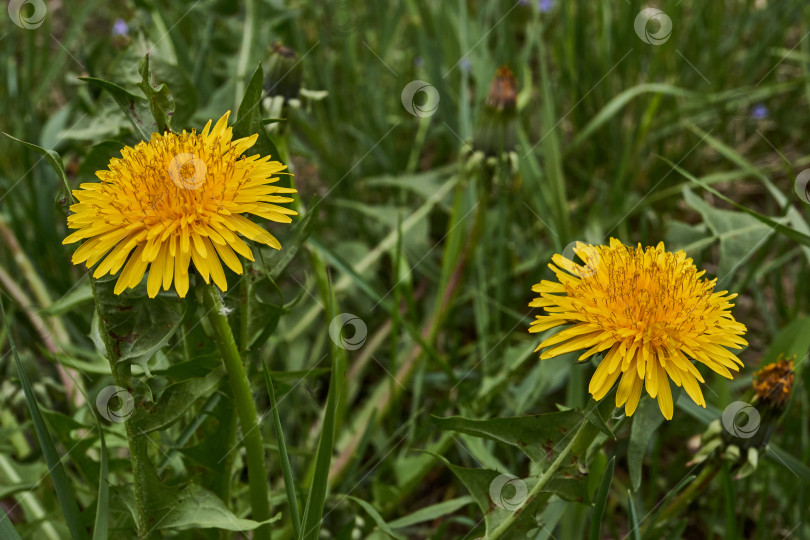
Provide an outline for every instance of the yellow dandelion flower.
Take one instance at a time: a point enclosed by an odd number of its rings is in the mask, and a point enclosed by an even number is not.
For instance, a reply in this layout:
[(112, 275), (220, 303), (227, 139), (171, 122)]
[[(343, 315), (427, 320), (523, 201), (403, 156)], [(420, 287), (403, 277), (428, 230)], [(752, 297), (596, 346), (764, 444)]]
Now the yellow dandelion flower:
[(628, 417), (635, 412), (643, 387), (652, 398), (656, 398), (663, 415), (670, 420), (674, 414), (669, 380), (682, 387), (697, 404), (706, 407), (699, 383), (705, 381), (692, 361), (700, 362), (727, 378), (743, 364), (727, 347), (738, 349), (747, 344), (741, 336), (746, 332), (745, 326), (734, 319), (729, 310), (736, 295), (726, 291), (714, 292), (716, 280), (707, 280), (683, 251), (666, 252), (662, 242), (655, 247), (631, 248), (612, 238), (609, 246), (594, 246), (578, 243), (574, 251), (585, 264), (579, 265), (556, 253), (549, 265), (559, 282), (545, 280), (533, 286), (533, 291), (541, 294), (528, 305), (545, 309), (547, 315), (535, 317), (529, 332), (541, 332), (564, 324), (569, 326), (542, 342), (536, 350), (546, 349), (541, 355), (541, 360), (584, 349), (580, 361), (600, 352), (606, 351), (589, 384), (589, 391), (595, 400), (601, 400), (621, 376), (616, 397), (616, 407), (624, 406)]
[(149, 267), (147, 293), (155, 298), (161, 286), (168, 291), (173, 279), (178, 296), (185, 297), (189, 287), (189, 266), (191, 261), (207, 284), (210, 278), (223, 292), (228, 288), (220, 258), (233, 272), (241, 274), (243, 269), (237, 254), (253, 261), (251, 249), (237, 235), (280, 249), (281, 245), (275, 237), (242, 214), (251, 214), (271, 221), (289, 223), (296, 212), (276, 204), (293, 201), (285, 195), (296, 190), (271, 185), (285, 166), (269, 157), (242, 156), (256, 142), (257, 135), (232, 141), (232, 128), (227, 126), (229, 111), (211, 128), (211, 120), (200, 133), (153, 133), (150, 141), (122, 148), (122, 159), (112, 158), (107, 169), (96, 173), (101, 182), (81, 184), (73, 193), (78, 202), (70, 207), (68, 226), (77, 230), (63, 240), (63, 245), (85, 240), (72, 257), (73, 264), (85, 263), (88, 268), (102, 261), (92, 274), (94, 278), (116, 273), (123, 268), (114, 288), (115, 295), (138, 285)]

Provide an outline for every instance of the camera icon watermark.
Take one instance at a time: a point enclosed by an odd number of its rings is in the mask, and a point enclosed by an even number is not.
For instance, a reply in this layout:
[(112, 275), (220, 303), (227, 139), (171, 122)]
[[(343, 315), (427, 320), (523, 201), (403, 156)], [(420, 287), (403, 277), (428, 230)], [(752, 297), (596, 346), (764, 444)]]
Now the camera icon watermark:
[(805, 203), (810, 204), (810, 169), (805, 169), (799, 173), (795, 179), (794, 184), (794, 189), (799, 199)]
[(19, 27), (25, 29), (35, 29), (41, 26), (44, 22), (47, 10), (44, 0), (10, 0), (8, 7), (8, 14), (13, 23)]
[[(356, 350), (363, 346), (366, 340), (367, 332), (367, 326), (365, 322), (354, 314), (348, 313), (342, 313), (333, 318), (329, 327), (329, 335), (333, 342), (340, 347), (347, 350)], [(351, 336), (344, 336), (344, 328), (350, 325), (353, 329)]]
[(323, 24), (333, 34), (345, 36), (354, 32), (357, 27), (357, 15), (355, 7), (353, 7), (351, 2), (343, 1), (334, 1), (327, 4), (324, 9)]
[[(415, 80), (408, 83), (403, 89), (401, 95), (401, 101), (404, 108), (412, 115), (418, 117), (423, 118), (432, 116), (437, 110), (439, 104), (440, 98), (438, 90), (427, 82), (419, 80)], [(416, 95), (423, 94), (426, 96), (423, 103), (417, 103)]]
[(525, 503), (528, 493), (528, 489), (526, 484), (522, 479), (510, 474), (501, 474), (492, 480), (489, 487), (489, 494), (493, 503), (500, 509), (513, 512), (517, 510)]
[(205, 181), (207, 174), (207, 167), (203, 160), (191, 153), (180, 153), (171, 160), (168, 166), (168, 173), (172, 181), (181, 189), (194, 190), (202, 186)]
[(741, 401), (735, 401), (728, 405), (724, 410), (721, 417), (721, 421), (724, 428), (728, 432), (736, 437), (745, 439), (753, 437), (758, 431), (760, 424), (760, 413), (754, 406), (749, 403)]
[(123, 423), (131, 416), (134, 410), (134, 398), (126, 389), (116, 386), (107, 386), (100, 391), (96, 398), (96, 407), (100, 414), (108, 421), (115, 423)]
[[(647, 44), (656, 45), (662, 45), (668, 41), (672, 32), (672, 19), (664, 12), (655, 8), (645, 8), (639, 12), (634, 21), (634, 30), (638, 37)], [(657, 26), (657, 31), (651, 31)]]
[(576, 274), (581, 278), (591, 277), (596, 273), (601, 260), (597, 247), (578, 241), (573, 241), (564, 248), (561, 254), (564, 258), (573, 262), (575, 266)]

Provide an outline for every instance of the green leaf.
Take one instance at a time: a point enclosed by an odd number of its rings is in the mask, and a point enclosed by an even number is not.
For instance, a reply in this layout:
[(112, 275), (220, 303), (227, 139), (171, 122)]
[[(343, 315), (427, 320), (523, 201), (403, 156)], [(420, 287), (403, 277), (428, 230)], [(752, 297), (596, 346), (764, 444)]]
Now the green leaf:
[(709, 228), (720, 245), (720, 257), (717, 275), (724, 279), (729, 279), (754, 253), (753, 247), (760, 245), (768, 235), (772, 234), (772, 230), (748, 214), (715, 208), (696, 196), (689, 188), (685, 186), (683, 193), (685, 202), (702, 215), (703, 221)]
[(563, 439), (568, 432), (576, 428), (577, 424), (585, 420), (583, 414), (576, 410), (558, 412), (529, 416), (498, 418), (487, 420), (474, 420), (457, 416), (445, 418), (433, 417), (433, 421), (443, 430), (451, 430), (508, 444), (520, 449), (533, 461), (539, 463), (549, 463), (554, 459), (556, 443)]
[[(323, 511), (328, 489), (328, 481), (335, 438), (335, 419), (345, 375), (339, 368), (342, 351), (334, 342), (331, 348), (331, 373), (326, 406), (324, 411), (321, 432), (316, 455), (314, 472), (304, 510), (300, 540), (318, 540)], [(330, 317), (333, 313), (335, 302), (333, 289), (327, 298), (326, 314)]]
[(266, 386), (271, 403), (274, 425), (279, 451), (279, 457), (283, 475), (286, 493), (290, 510), (291, 521), (293, 526), (293, 531), (296, 538), (300, 537), (301, 525), (294, 480), (287, 451), (285, 439), (278, 409), (278, 405), (272, 380), (266, 361), (262, 358), (262, 364), (264, 377)]
[(0, 537), (4, 539), (11, 540), (22, 540), (12, 524), (2, 505), (0, 505)]
[(61, 508), (73, 540), (82, 540), (87, 538), (86, 532), (82, 525), (78, 504), (73, 490), (51, 436), (40, 411), (37, 401), (19, 357), (13, 338), (2, 300), (0, 297), (0, 312), (3, 318), (5, 330), (15, 362), (20, 380), (32, 419), (36, 435), (48, 466), (49, 473)]
[(403, 528), (412, 526), (417, 524), (435, 520), (451, 514), (468, 505), (475, 502), (474, 498), (470, 496), (464, 496), (439, 503), (422, 508), (404, 517), (395, 520), (388, 523), (391, 528)]
[(350, 495), (346, 495), (347, 498), (353, 501), (363, 508), (376, 524), (378, 528), (390, 537), (399, 540), (405, 540), (405, 537), (397, 533), (391, 528), (390, 524), (386, 523), (385, 521), (376, 509), (372, 505), (365, 501), (356, 497)]
[(544, 493), (531, 500), (524, 499), (536, 483), (536, 477), (522, 479), (502, 474), (495, 470), (466, 468), (453, 465), (441, 456), (436, 455), (466, 487), (484, 514), (487, 536), (504, 521), (518, 515), (509, 531), (509, 540), (529, 540), (535, 538), (539, 528), (533, 517), (537, 509), (551, 497), (551, 493)]
[(195, 484), (189, 484), (177, 497), (171, 497), (168, 507), (164, 508), (164, 513), (158, 522), (157, 528), (164, 529), (191, 530), (195, 529), (214, 528), (232, 531), (244, 531), (253, 530), (266, 523), (272, 523), (281, 519), (280, 513), (265, 522), (258, 522), (253, 520), (237, 518), (215, 494)]
[(638, 515), (633, 497), (631, 490), (628, 489), (627, 492), (629, 513), (630, 519), (630, 524), (632, 528), (628, 535), (632, 534), (632, 540), (641, 540), (641, 537), (639, 527)]
[(591, 520), (590, 535), (590, 540), (599, 540), (601, 537), (601, 523), (610, 488), (610, 486), (613, 476), (615, 464), (615, 457), (612, 457), (609, 463), (606, 471), (604, 472), (596, 498), (594, 509)]
[(658, 428), (664, 420), (656, 401), (649, 399), (641, 399), (637, 410), (632, 418), (631, 434), (627, 450), (628, 467), (633, 491), (638, 491), (642, 478), (642, 466), (649, 444)]
[[(262, 117), (263, 79), (263, 69), (259, 63), (246, 88), (237, 115), (237, 119), (233, 126), (234, 138), (248, 137), (258, 133), (257, 142), (244, 153), (248, 156), (256, 155), (269, 156), (275, 161), (281, 161), (281, 155), (266, 131)], [(289, 188), (289, 182), (285, 182), (284, 186)]]
[(665, 497), (658, 503), (652, 514), (647, 519), (648, 524), (643, 535), (643, 540), (651, 540), (660, 538), (660, 535), (656, 535), (654, 529), (660, 515), (664, 508), (668, 505), (669, 501), (679, 493), (682, 489), (696, 478), (696, 475), (690, 475), (685, 478), (677, 485), (667, 493)]
[(100, 460), (99, 483), (95, 520), (93, 530), (93, 540), (107, 540), (108, 536), (109, 514), (109, 493), (108, 470), (108, 462), (106, 445), (103, 431), (96, 415), (93, 415), (95, 420), (99, 435), (100, 449)]
[(21, 144), (27, 148), (33, 150), (43, 156), (62, 182), (68, 200), (72, 205), (74, 202), (71, 187), (67, 178), (63, 162), (61, 157), (56, 151), (43, 148), (37, 145), (15, 138), (7, 133), (3, 132), (8, 138)]
[(766, 351), (760, 360), (759, 366), (764, 367), (778, 360), (779, 356), (783, 355), (785, 359), (790, 359), (795, 356), (797, 360), (803, 359), (810, 348), (810, 317), (802, 316), (795, 319), (782, 329), (772, 338)]
[(138, 408), (132, 419), (139, 436), (153, 431), (164, 429), (180, 419), (196, 400), (205, 396), (218, 386), (224, 375), (224, 368), (220, 368), (211, 372), (205, 377), (190, 378), (168, 386), (163, 392), (151, 411), (147, 408)]
[(171, 117), (174, 113), (175, 105), (174, 100), (168, 87), (164, 84), (157, 85), (152, 80), (152, 75), (150, 72), (150, 57), (147, 53), (139, 64), (139, 72), (142, 78), (138, 86), (142, 90), (148, 101), (151, 113), (157, 127), (157, 132), (162, 133), (166, 131), (171, 131)]
[[(128, 361), (140, 365), (148, 375), (151, 375), (147, 362), (156, 352), (166, 345), (181, 323), (186, 303), (178, 300), (173, 294), (161, 295), (151, 299), (147, 297), (145, 288), (141, 286), (118, 295), (114, 294), (115, 277), (96, 280), (99, 314), (103, 319), (119, 361)], [(102, 354), (106, 354), (102, 346)]]
[(750, 215), (759, 221), (767, 225), (787, 237), (805, 246), (810, 246), (810, 236), (788, 226), (770, 217), (759, 213), (731, 199), (689, 173), (671, 161), (665, 158), (660, 158), (665, 162), (669, 164), (674, 170), (689, 180), (705, 189), (727, 203)]
[(150, 140), (151, 134), (159, 131), (152, 115), (149, 102), (144, 98), (135, 94), (116, 84), (102, 79), (91, 77), (80, 77), (79, 79), (95, 85), (108, 92), (116, 102), (126, 117), (132, 124), (135, 131), (135, 135), (141, 140), (146, 141)]

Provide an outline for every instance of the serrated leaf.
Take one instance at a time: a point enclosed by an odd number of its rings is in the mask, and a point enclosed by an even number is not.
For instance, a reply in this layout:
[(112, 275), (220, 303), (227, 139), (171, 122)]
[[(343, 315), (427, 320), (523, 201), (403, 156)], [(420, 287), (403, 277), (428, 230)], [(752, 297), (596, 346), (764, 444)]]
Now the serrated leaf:
[(683, 188), (684, 201), (703, 216), (703, 221), (709, 228), (720, 245), (720, 257), (717, 275), (724, 279), (730, 278), (754, 253), (753, 247), (759, 245), (768, 235), (772, 234), (772, 229), (751, 216), (745, 213), (715, 208), (696, 196), (690, 188)]
[(166, 428), (181, 418), (196, 400), (207, 395), (216, 387), (224, 375), (224, 369), (218, 369), (203, 377), (190, 378), (168, 386), (163, 392), (152, 410), (148, 408), (138, 408), (132, 419), (139, 435)]
[(150, 57), (147, 53), (139, 64), (138, 71), (142, 79), (137, 85), (143, 92), (147, 99), (151, 113), (157, 127), (157, 131), (160, 133), (167, 131), (171, 131), (171, 118), (174, 112), (175, 106), (174, 100), (168, 87), (166, 84), (155, 84), (152, 79), (152, 75), (150, 71)]
[(501, 418), (482, 420), (469, 419), (458, 416), (445, 418), (434, 417), (433, 421), (443, 430), (451, 430), (508, 444), (521, 449), (533, 462), (542, 463), (550, 462), (554, 459), (556, 443), (563, 439), (568, 432), (573, 430), (580, 422), (585, 421), (583, 414), (575, 409), (559, 412), (528, 416)]
[(151, 134), (159, 131), (152, 115), (149, 102), (144, 98), (135, 94), (116, 84), (102, 79), (91, 77), (80, 77), (80, 79), (89, 83), (95, 85), (108, 92), (113, 98), (127, 119), (132, 123), (136, 137), (144, 141), (150, 140)]
[(115, 278), (103, 278), (96, 281), (99, 311), (120, 361), (128, 361), (140, 365), (149, 376), (148, 360), (165, 345), (180, 326), (186, 304), (170, 295), (159, 295), (155, 298), (148, 298), (144, 287), (138, 287), (118, 295), (113, 294)]

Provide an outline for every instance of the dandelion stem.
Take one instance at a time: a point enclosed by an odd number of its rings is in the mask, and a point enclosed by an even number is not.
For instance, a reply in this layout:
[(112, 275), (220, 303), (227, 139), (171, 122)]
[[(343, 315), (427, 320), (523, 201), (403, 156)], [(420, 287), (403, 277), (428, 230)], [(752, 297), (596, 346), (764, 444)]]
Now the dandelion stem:
[[(136, 525), (139, 539), (146, 540), (152, 537), (153, 528), (150, 524), (155, 521), (154, 517), (149, 515), (147, 500), (147, 470), (149, 466), (146, 445), (146, 440), (144, 436), (138, 437), (131, 417), (124, 422), (130, 455), (130, 460), (132, 468), (136, 507)], [(102, 314), (95, 280), (91, 278), (90, 281), (100, 326), (100, 334), (105, 347), (106, 355), (109, 363), (114, 384), (118, 387), (129, 390), (130, 364), (126, 362), (121, 362), (118, 354), (110, 339), (105, 320)]]
[[(224, 311), (224, 306), (218, 291), (212, 283), (202, 287), (205, 308), (228, 375), (232, 395), (240, 422), (246, 454), (249, 482), (249, 489), (253, 520), (266, 522), (271, 516), (267, 475), (262, 436), (258, 424), (258, 417), (253, 399), (249, 381), (233, 334)], [(271, 538), (270, 524), (265, 524), (255, 530), (254, 539), (263, 540)]]

